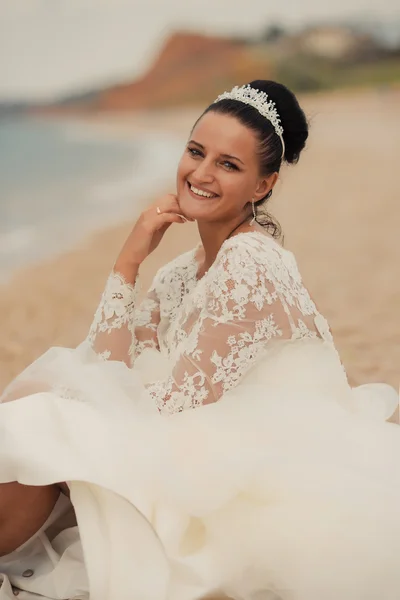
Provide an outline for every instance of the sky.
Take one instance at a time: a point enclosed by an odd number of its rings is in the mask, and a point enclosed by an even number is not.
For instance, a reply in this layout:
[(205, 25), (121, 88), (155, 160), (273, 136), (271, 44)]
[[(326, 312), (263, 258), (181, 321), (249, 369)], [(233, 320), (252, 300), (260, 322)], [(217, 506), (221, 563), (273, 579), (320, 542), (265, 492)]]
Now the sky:
[(159, 50), (163, 42), (173, 30), (185, 28), (213, 34), (247, 33), (262, 31), (269, 23), (278, 22), (291, 27), (300, 26), (305, 23), (359, 17), (371, 20), (400, 19), (400, 2), (396, 0), (289, 0), (176, 0), (0, 0), (0, 101), (29, 100), (49, 100), (74, 91), (89, 89), (94, 86), (135, 77), (146, 69)]

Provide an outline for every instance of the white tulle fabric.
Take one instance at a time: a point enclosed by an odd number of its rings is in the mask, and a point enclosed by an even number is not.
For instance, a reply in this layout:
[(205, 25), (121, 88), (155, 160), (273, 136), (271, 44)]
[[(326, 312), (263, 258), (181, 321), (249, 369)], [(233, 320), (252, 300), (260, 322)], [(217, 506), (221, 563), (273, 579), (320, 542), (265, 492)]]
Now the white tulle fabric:
[(111, 276), (87, 340), (77, 350), (53, 349), (32, 365), (5, 391), (4, 399), (21, 398), (0, 406), (0, 480), (40, 485), (60, 481), (70, 481), (93, 599), (188, 600), (213, 595), (249, 600), (397, 600), (400, 596), (400, 519), (398, 510), (400, 499), (400, 429), (386, 420), (399, 402), (396, 392), (383, 385), (350, 388), (327, 325), (303, 285), (293, 256), (261, 233), (252, 232), (225, 241), (212, 268), (198, 281), (197, 248), (160, 270), (145, 301), (136, 308), (137, 288), (127, 285), (117, 273)]

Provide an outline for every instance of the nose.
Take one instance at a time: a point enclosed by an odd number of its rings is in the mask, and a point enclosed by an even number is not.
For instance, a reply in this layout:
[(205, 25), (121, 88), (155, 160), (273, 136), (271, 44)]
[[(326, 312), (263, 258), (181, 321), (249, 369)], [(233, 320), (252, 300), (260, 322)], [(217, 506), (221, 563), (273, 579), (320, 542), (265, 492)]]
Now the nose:
[(212, 183), (215, 179), (214, 175), (213, 166), (211, 162), (205, 159), (198, 163), (196, 167), (192, 173), (192, 177), (198, 184), (205, 183)]

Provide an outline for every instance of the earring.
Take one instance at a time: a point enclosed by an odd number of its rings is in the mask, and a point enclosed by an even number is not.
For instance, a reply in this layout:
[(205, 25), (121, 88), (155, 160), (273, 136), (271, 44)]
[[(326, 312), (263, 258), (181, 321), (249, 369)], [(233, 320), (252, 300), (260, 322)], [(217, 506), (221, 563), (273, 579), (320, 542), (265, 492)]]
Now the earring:
[(253, 217), (250, 223), (250, 225), (253, 225), (257, 220), (257, 215), (255, 206), (255, 202), (253, 198), (252, 201), (252, 207)]
[(272, 195), (272, 188), (268, 193), (265, 198), (267, 201)]

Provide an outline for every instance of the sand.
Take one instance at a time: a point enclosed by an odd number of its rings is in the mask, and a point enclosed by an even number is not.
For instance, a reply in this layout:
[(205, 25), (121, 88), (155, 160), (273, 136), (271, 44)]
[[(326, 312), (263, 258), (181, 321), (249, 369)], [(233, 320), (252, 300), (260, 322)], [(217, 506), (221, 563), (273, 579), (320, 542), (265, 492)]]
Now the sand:
[[(296, 254), (303, 277), (319, 308), (329, 320), (344, 364), (353, 384), (374, 381), (384, 381), (398, 388), (400, 376), (400, 204), (397, 166), (394, 161), (400, 154), (400, 90), (383, 89), (375, 91), (314, 96), (303, 99), (303, 104), (311, 120), (311, 135), (309, 144), (297, 167), (283, 170), (270, 208), (281, 222), (285, 235), (285, 246)], [(132, 215), (132, 222), (96, 233), (74, 250), (64, 255), (16, 273), (10, 282), (0, 288), (0, 389), (51, 345), (74, 346), (85, 337), (108, 273), (136, 215)], [(143, 127), (160, 127), (180, 132), (188, 130), (196, 114), (190, 110), (160, 113), (155, 117), (139, 115), (110, 118), (101, 125), (115, 135)], [(142, 287), (148, 286), (157, 267), (197, 243), (196, 225), (188, 224), (170, 229), (157, 250), (142, 267)]]

